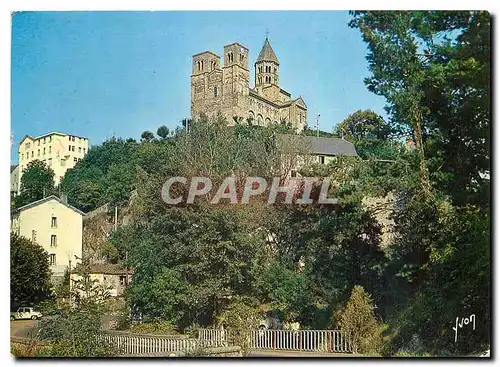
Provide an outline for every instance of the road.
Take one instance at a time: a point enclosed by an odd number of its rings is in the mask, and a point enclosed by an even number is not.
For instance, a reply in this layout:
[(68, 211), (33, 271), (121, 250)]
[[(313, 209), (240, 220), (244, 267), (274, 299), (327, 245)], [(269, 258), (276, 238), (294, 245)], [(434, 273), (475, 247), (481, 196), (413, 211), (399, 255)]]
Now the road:
[(39, 320), (16, 320), (14, 321), (10, 321), (10, 335), (20, 337), (30, 337), (34, 331), (35, 335), (38, 329)]
[[(249, 357), (312, 357), (327, 357), (331, 358), (340, 357), (353, 357), (353, 354), (337, 353), (329, 353), (309, 352), (287, 351), (258, 350), (255, 350), (250, 352)], [(39, 320), (16, 320), (10, 322), (10, 335), (20, 337), (30, 337), (31, 334), (37, 332), (39, 324)]]
[(340, 353), (330, 353), (310, 352), (288, 351), (275, 351), (259, 350), (251, 351), (248, 357), (293, 357), (291, 358), (298, 357), (322, 357), (322, 358), (326, 357), (330, 358), (341, 357), (356, 357), (352, 354)]

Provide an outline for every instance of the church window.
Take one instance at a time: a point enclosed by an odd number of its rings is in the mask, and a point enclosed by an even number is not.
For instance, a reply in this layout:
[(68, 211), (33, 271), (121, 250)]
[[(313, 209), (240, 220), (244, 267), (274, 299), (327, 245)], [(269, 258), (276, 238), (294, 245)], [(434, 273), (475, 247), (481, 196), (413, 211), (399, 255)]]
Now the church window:
[(204, 62), (202, 59), (201, 64), (201, 70), (205, 69), (204, 68)]
[(243, 61), (244, 59), (244, 54), (240, 54), (240, 61)]
[(198, 70), (199, 71), (201, 71), (201, 62), (199, 61), (197, 62)]
[(214, 97), (217, 97), (217, 87), (214, 87)]

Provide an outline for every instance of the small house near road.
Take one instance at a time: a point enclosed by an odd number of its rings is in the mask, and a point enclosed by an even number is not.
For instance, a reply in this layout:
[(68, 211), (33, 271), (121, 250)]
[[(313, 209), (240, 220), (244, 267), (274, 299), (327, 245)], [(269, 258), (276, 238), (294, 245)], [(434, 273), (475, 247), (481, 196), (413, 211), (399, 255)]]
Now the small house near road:
[(88, 273), (90, 280), (95, 282), (95, 285), (100, 286), (108, 292), (111, 297), (121, 297), (126, 287), (131, 281), (133, 273), (133, 269), (127, 269), (119, 264), (96, 263), (88, 266), (88, 268), (84, 271), (83, 267), (79, 265), (73, 269), (70, 274), (70, 285), (73, 290), (76, 281), (81, 281), (84, 273)]

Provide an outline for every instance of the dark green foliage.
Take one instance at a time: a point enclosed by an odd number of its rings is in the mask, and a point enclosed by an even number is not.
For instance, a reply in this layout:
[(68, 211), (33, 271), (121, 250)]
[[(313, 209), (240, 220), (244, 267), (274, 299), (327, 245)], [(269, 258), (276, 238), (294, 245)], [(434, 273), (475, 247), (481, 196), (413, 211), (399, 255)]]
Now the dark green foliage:
[(93, 146), (85, 157), (75, 168), (68, 170), (60, 184), (61, 190), (68, 194), (68, 201), (73, 205), (85, 212), (92, 210), (104, 204), (109, 202), (121, 204), (128, 199), (133, 188), (136, 154), (139, 145), (133, 140), (125, 140), (112, 138), (99, 146)]
[(20, 195), (14, 198), (14, 207), (17, 208), (47, 197), (55, 193), (54, 182), (54, 174), (53, 170), (40, 160), (34, 160), (27, 165), (21, 177)]
[(169, 127), (162, 125), (164, 126), (159, 127), (157, 131), (157, 135), (161, 137), (162, 139), (166, 139), (168, 136), (170, 132), (168, 128)]
[(106, 342), (100, 338), (103, 331), (102, 324), (102, 318), (105, 310), (104, 303), (109, 297), (109, 293), (95, 281), (90, 279), (88, 264), (84, 263), (79, 265), (78, 270), (79, 279), (73, 282), (71, 293), (71, 302), (46, 312), (40, 323), (40, 339), (50, 342), (50, 348), (44, 352), (44, 356), (57, 357), (109, 357), (117, 355), (120, 351), (113, 344)]
[(368, 293), (361, 286), (357, 285), (352, 288), (351, 295), (344, 309), (340, 312), (338, 324), (339, 329), (347, 333), (348, 337), (354, 346), (355, 352), (360, 353), (379, 353), (382, 349), (382, 339), (380, 334), (381, 328), (375, 316), (373, 301)]
[(378, 115), (374, 112), (369, 110), (358, 110), (350, 115), (335, 127), (333, 135), (336, 137), (345, 139), (353, 143), (359, 156), (365, 159), (369, 157), (375, 157), (379, 159), (395, 159), (398, 155), (398, 144), (390, 139), (392, 133), (390, 125), (385, 122), (382, 117)]
[(23, 237), (21, 237), (11, 232), (10, 239), (10, 292), (11, 308), (15, 310), (18, 306), (35, 305), (49, 298), (52, 294), (51, 290), (50, 279), (51, 273), (49, 267), (48, 253), (39, 245)]
[(154, 138), (154, 134), (152, 132), (148, 131), (144, 131), (141, 135), (141, 141), (148, 142), (152, 141)]

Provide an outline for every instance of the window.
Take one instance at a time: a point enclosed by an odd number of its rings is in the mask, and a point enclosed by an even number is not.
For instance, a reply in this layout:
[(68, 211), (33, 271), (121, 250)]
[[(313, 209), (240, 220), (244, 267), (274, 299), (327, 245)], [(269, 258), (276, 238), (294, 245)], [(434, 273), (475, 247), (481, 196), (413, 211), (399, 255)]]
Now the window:
[(51, 153), (51, 146), (48, 147), (48, 152)]
[(234, 56), (232, 52), (228, 53), (228, 60), (229, 62), (233, 62), (234, 60)]
[(75, 137), (73, 135), (72, 139), (73, 143), (75, 141)]
[(57, 217), (52, 216), (54, 217), (51, 218), (51, 227), (53, 228), (57, 228)]
[(25, 149), (29, 149), (30, 147), (30, 143), (25, 143)]
[(71, 150), (71, 145), (67, 146), (70, 148), (68, 148), (70, 152)]
[(240, 54), (240, 61), (242, 62), (244, 59), (245, 54), (244, 56), (244, 54)]
[(74, 162), (77, 162), (77, 158), (75, 156), (74, 158)]
[(75, 146), (72, 146), (72, 150), (74, 153), (75, 149)]
[(126, 276), (122, 276), (124, 275), (120, 276), (120, 284), (121, 286), (125, 286), (126, 284)]
[(36, 237), (36, 230), (32, 230), (32, 242), (36, 243), (37, 238)]
[(43, 151), (43, 155), (47, 154), (46, 153), (46, 149), (44, 146)]
[(38, 149), (37, 154), (37, 156), (40, 156), (40, 149)]
[(50, 144), (51, 140), (51, 136), (50, 135), (48, 139), (50, 140), (48, 140)]
[(54, 254), (50, 254), (49, 257), (49, 262), (50, 266), (55, 266), (56, 264), (56, 255)]
[(71, 141), (71, 136), (68, 136), (68, 140)]
[(320, 164), (324, 164), (325, 162), (325, 157), (323, 156), (319, 156), (319, 162)]
[(296, 170), (292, 170), (291, 173), (291, 177), (297, 177), (297, 171)]
[(83, 148), (79, 147), (78, 148), (78, 152), (81, 153), (81, 149)]
[(52, 166), (52, 158), (49, 158), (48, 161), (48, 166)]
[(61, 166), (65, 166), (66, 164), (65, 165), (66, 161), (67, 160), (61, 159), (60, 164), (61, 162)]
[(43, 144), (46, 144), (46, 138), (43, 138)]
[(54, 247), (57, 245), (57, 236), (55, 235), (51, 235), (51, 246)]
[(40, 146), (40, 140), (37, 140), (37, 146)]
[(33, 159), (34, 155), (34, 151), (31, 152), (31, 156)]
[(86, 152), (86, 148), (83, 148), (83, 154), (87, 153)]
[(201, 70), (204, 70), (204, 62), (205, 61), (201, 60)]
[(215, 85), (214, 90), (214, 97), (217, 97), (217, 88)]

